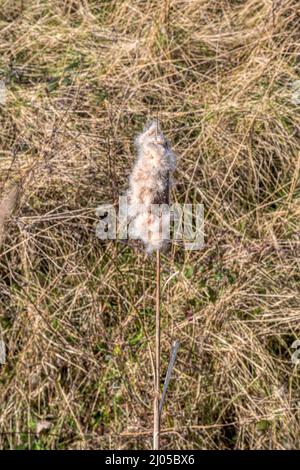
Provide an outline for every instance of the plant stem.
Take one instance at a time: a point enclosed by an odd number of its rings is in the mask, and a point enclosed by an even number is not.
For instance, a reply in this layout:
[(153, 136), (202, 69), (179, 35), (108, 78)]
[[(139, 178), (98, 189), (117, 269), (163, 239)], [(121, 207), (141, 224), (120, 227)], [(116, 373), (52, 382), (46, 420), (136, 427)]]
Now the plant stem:
[(159, 411), (160, 391), (160, 250), (157, 250), (156, 257), (156, 324), (155, 347), (155, 369), (154, 392), (154, 425), (153, 442), (153, 446), (154, 450), (159, 450), (160, 446), (160, 415)]

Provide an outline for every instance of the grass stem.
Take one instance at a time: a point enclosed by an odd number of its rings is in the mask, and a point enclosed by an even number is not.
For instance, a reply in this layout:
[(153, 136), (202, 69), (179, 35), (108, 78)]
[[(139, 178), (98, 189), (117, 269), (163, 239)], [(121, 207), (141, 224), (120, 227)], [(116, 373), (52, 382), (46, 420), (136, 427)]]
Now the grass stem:
[(159, 411), (160, 393), (160, 250), (157, 250), (156, 253), (156, 323), (155, 346), (155, 369), (154, 392), (154, 425), (153, 442), (153, 446), (154, 450), (159, 450), (160, 446), (160, 415)]

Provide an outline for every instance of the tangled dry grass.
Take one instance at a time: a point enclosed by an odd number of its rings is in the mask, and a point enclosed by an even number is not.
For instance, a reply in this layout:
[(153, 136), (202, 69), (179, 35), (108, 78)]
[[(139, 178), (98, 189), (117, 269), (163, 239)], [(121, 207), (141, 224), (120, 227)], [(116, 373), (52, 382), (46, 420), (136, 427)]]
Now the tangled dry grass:
[(205, 206), (205, 247), (200, 251), (184, 251), (175, 245), (163, 258), (163, 370), (166, 370), (172, 338), (182, 341), (162, 421), (162, 448), (172, 449), (298, 449), (300, 441), (299, 412), (299, 368), (291, 359), (293, 341), (300, 337), (299, 263), (300, 223), (300, 115), (292, 84), (299, 79), (300, 19), (298, 0), (104, 0), (0, 1), (0, 78), (6, 82), (6, 104), (0, 104), (0, 164), (2, 245), (0, 259), (0, 306), (1, 336), (7, 347), (7, 360), (0, 370), (0, 448), (51, 449), (146, 449), (152, 446), (152, 374), (149, 351), (154, 332), (153, 294), (154, 261), (121, 242), (101, 243), (95, 236), (95, 208), (103, 202), (117, 202), (119, 193), (123, 191), (134, 159), (133, 139), (149, 117), (159, 118), (178, 155), (177, 185), (172, 196), (178, 202), (202, 202)]

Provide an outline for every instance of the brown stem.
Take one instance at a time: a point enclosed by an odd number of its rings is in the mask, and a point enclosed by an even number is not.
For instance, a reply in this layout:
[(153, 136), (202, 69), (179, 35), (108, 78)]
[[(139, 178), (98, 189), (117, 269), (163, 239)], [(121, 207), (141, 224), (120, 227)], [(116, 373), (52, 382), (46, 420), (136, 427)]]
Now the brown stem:
[(154, 422), (153, 445), (153, 450), (159, 450), (160, 446), (160, 415), (159, 411), (160, 391), (160, 251), (158, 248), (156, 255), (156, 324), (155, 347), (155, 369), (154, 392)]

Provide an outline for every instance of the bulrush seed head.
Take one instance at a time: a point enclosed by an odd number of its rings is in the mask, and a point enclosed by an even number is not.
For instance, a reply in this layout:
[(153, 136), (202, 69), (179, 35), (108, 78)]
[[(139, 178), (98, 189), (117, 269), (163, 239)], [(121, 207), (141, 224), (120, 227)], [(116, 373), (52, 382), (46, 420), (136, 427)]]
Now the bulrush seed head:
[(128, 214), (131, 219), (129, 230), (131, 237), (142, 240), (145, 245), (146, 251), (150, 253), (165, 246), (169, 239), (169, 213), (168, 209), (170, 189), (172, 185), (172, 173), (174, 172), (176, 164), (176, 158), (167, 140), (163, 134), (157, 121), (152, 121), (136, 139), (137, 158), (130, 177), (128, 194)]

